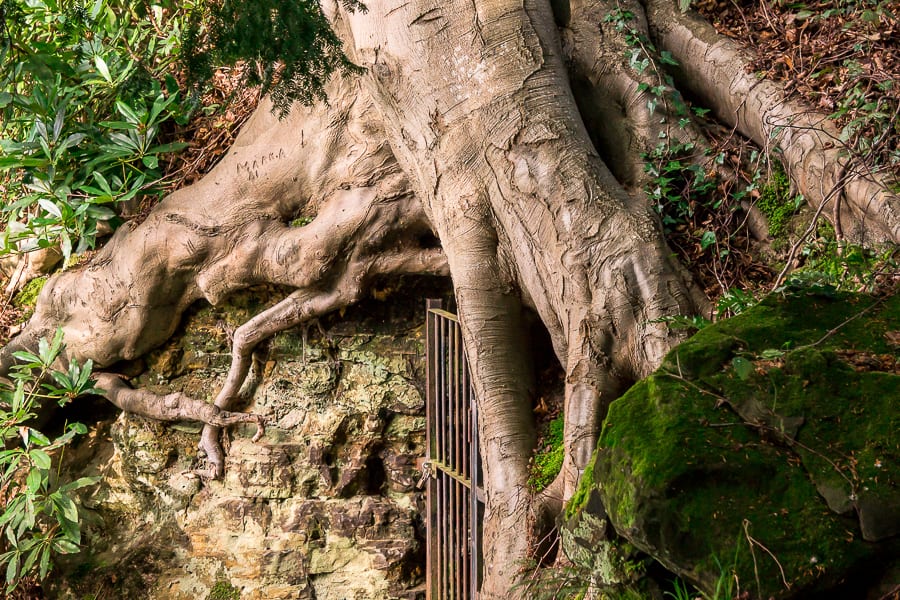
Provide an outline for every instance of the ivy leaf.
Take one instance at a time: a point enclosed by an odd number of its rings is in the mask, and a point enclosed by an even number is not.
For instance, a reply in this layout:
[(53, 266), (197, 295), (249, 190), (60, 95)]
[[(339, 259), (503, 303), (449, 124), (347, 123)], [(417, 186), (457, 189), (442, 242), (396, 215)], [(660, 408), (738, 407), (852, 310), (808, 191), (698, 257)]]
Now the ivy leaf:
[[(679, 66), (678, 62), (670, 52), (665, 50), (660, 53), (659, 61), (663, 64), (674, 66)], [(686, 1), (688, 6), (690, 4), (689, 0), (680, 0), (683, 4)], [(681, 9), (684, 11), (685, 9)]]
[(46, 452), (39, 450), (32, 450), (29, 454), (30, 457), (35, 466), (41, 469), (50, 469), (51, 465), (51, 460), (49, 456)]
[(754, 366), (752, 362), (742, 357), (735, 357), (732, 361), (732, 365), (738, 377), (742, 380), (746, 380), (754, 372)]
[(704, 250), (716, 244), (717, 239), (714, 231), (708, 230), (703, 233), (700, 242), (701, 248)]

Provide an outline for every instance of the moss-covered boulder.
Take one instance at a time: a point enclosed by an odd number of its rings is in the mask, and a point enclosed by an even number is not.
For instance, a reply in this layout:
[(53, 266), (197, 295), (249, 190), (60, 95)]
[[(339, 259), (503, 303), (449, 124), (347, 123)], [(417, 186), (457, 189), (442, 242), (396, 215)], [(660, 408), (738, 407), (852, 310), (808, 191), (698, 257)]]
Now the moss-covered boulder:
[(900, 296), (816, 295), (797, 291), (786, 295), (773, 295), (748, 312), (703, 330), (670, 353), (659, 370), (636, 385), (611, 406), (590, 471), (569, 510), (571, 524), (591, 517), (597, 494), (618, 534), (709, 595), (726, 585), (760, 598), (796, 598), (839, 588), (865, 598), (859, 586), (873, 584), (898, 558), (900, 523), (900, 323)]

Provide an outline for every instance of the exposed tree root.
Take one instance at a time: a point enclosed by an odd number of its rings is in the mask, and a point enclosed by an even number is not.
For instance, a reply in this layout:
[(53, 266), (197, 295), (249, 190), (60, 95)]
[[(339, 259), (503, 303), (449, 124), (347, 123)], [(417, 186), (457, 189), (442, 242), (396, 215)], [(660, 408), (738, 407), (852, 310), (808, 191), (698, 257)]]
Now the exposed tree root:
[(96, 375), (97, 385), (104, 390), (106, 398), (121, 410), (164, 422), (183, 420), (198, 421), (214, 427), (225, 427), (241, 423), (255, 423), (258, 428), (253, 441), (260, 439), (265, 434), (265, 423), (263, 417), (257, 415), (224, 411), (209, 403), (191, 398), (181, 393), (173, 393), (165, 395), (158, 395), (145, 390), (133, 389), (118, 376), (110, 373), (100, 373)]
[[(687, 114), (687, 108), (679, 94), (666, 83), (666, 72), (655, 61), (655, 52), (647, 46), (650, 36), (644, 12), (637, 0), (620, 1), (602, 0), (575, 0), (570, 3), (571, 18), (562, 31), (564, 50), (571, 64), (569, 72), (580, 111), (605, 162), (623, 186), (640, 190), (652, 180), (646, 169), (646, 156), (661, 143), (694, 145), (696, 162), (709, 162), (703, 153), (708, 147), (707, 140)], [(648, 65), (644, 71), (637, 71), (631, 63), (647, 60)], [(626, 41), (626, 30), (632, 30), (646, 42), (631, 37)], [(634, 54), (636, 61), (628, 60)]]
[(651, 31), (661, 46), (671, 51), (678, 61), (679, 82), (713, 109), (717, 117), (767, 149), (777, 149), (792, 183), (815, 209), (836, 185), (842, 192), (833, 201), (842, 203), (847, 209), (841, 212), (843, 223), (837, 223), (851, 240), (866, 242), (889, 241), (900, 244), (900, 196), (891, 191), (887, 181), (878, 174), (858, 169), (842, 146), (838, 130), (828, 117), (799, 102), (787, 99), (781, 84), (760, 78), (748, 70), (751, 61), (734, 42), (717, 34), (711, 25), (693, 13), (683, 14), (668, 0), (645, 0)]
[[(206, 179), (167, 198), (137, 227), (124, 226), (88, 266), (56, 276), (44, 288), (36, 311), (25, 330), (0, 352), (0, 366), (7, 371), (17, 350), (33, 348), (40, 336), (50, 336), (59, 325), (64, 329), (68, 358), (91, 359), (100, 367), (137, 357), (169, 338), (187, 306), (202, 296), (214, 304), (235, 291), (257, 283), (273, 283), (299, 288), (286, 299), (240, 327), (234, 334), (233, 362), (223, 387), (212, 405), (180, 395), (160, 397), (131, 389), (113, 375), (100, 374), (101, 388), (108, 384), (110, 400), (124, 410), (163, 420), (192, 419), (206, 423), (200, 441), (214, 475), (221, 475), (224, 462), (218, 439), (219, 427), (256, 418), (223, 411), (232, 404), (247, 376), (253, 347), (273, 334), (360, 300), (379, 277), (406, 274), (447, 274), (447, 263), (441, 248), (434, 246), (430, 226), (385, 143), (378, 141), (378, 119), (365, 95), (352, 94), (346, 82), (331, 90), (332, 106), (315, 109), (297, 108), (287, 122), (279, 122), (265, 107), (251, 120), (229, 154)], [(305, 135), (328, 143), (308, 149)], [(300, 227), (290, 225), (297, 216), (310, 223)]]

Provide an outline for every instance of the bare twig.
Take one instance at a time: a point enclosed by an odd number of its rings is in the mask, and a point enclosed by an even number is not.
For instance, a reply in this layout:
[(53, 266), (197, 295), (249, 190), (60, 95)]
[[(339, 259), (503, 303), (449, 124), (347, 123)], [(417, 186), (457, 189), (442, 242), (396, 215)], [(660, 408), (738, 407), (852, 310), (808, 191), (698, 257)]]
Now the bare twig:
[[(750, 523), (747, 519), (744, 519), (743, 524), (746, 537), (751, 547), (751, 553), (753, 545), (756, 545), (768, 554), (774, 561), (778, 567), (781, 575), (782, 581), (786, 589), (791, 590), (791, 584), (786, 579), (784, 571), (782, 566), (775, 555), (766, 547), (760, 542), (754, 538), (749, 534), (748, 527)], [(757, 575), (757, 583), (759, 586), (758, 573)], [(756, 563), (754, 554), (754, 569)]]
[(793, 262), (799, 249), (809, 236), (809, 235), (815, 231), (818, 220), (828, 202), (837, 194), (842, 191), (844, 185), (848, 178), (848, 173), (844, 172), (839, 180), (829, 191), (821, 201), (808, 227), (804, 232), (792, 246), (784, 268), (779, 274), (772, 286), (773, 290), (781, 286), (787, 274), (790, 270)]

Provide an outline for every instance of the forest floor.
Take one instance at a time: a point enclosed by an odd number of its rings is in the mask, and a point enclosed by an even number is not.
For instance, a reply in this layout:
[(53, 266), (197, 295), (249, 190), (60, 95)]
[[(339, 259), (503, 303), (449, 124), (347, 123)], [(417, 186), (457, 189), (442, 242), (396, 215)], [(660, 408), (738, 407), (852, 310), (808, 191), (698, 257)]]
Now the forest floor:
[[(692, 5), (722, 34), (742, 44), (752, 58), (751, 68), (758, 76), (782, 83), (791, 98), (803, 100), (812, 109), (828, 115), (842, 132), (835, 145), (843, 145), (856, 168), (885, 173), (900, 185), (900, 2), (868, 0), (859, 2), (824, 0), (797, 2), (758, 0), (696, 0)], [(789, 184), (771, 149), (756, 147), (734, 131), (709, 120), (704, 125), (721, 169), (733, 174), (705, 198), (688, 199), (693, 209), (691, 218), (670, 229), (668, 240), (700, 282), (709, 297), (725, 309), (720, 316), (728, 316), (733, 297), (760, 296), (772, 290), (789, 254), (795, 255), (788, 269), (807, 266), (835, 249), (834, 232), (826, 225), (805, 241), (797, 235), (809, 220)], [(897, 253), (861, 252), (862, 271), (879, 272), (878, 285), (897, 279)], [(746, 192), (746, 199), (769, 217), (769, 236), (760, 239), (748, 231), (748, 220), (734, 199)], [(703, 231), (716, 232), (714, 247), (702, 235)], [(842, 268), (837, 259), (833, 265), (817, 265), (836, 272)], [(789, 222), (794, 213), (801, 213), (793, 225)], [(772, 211), (778, 212), (777, 223), (772, 223)], [(777, 204), (794, 205), (785, 211)], [(860, 281), (856, 288), (872, 287)]]

